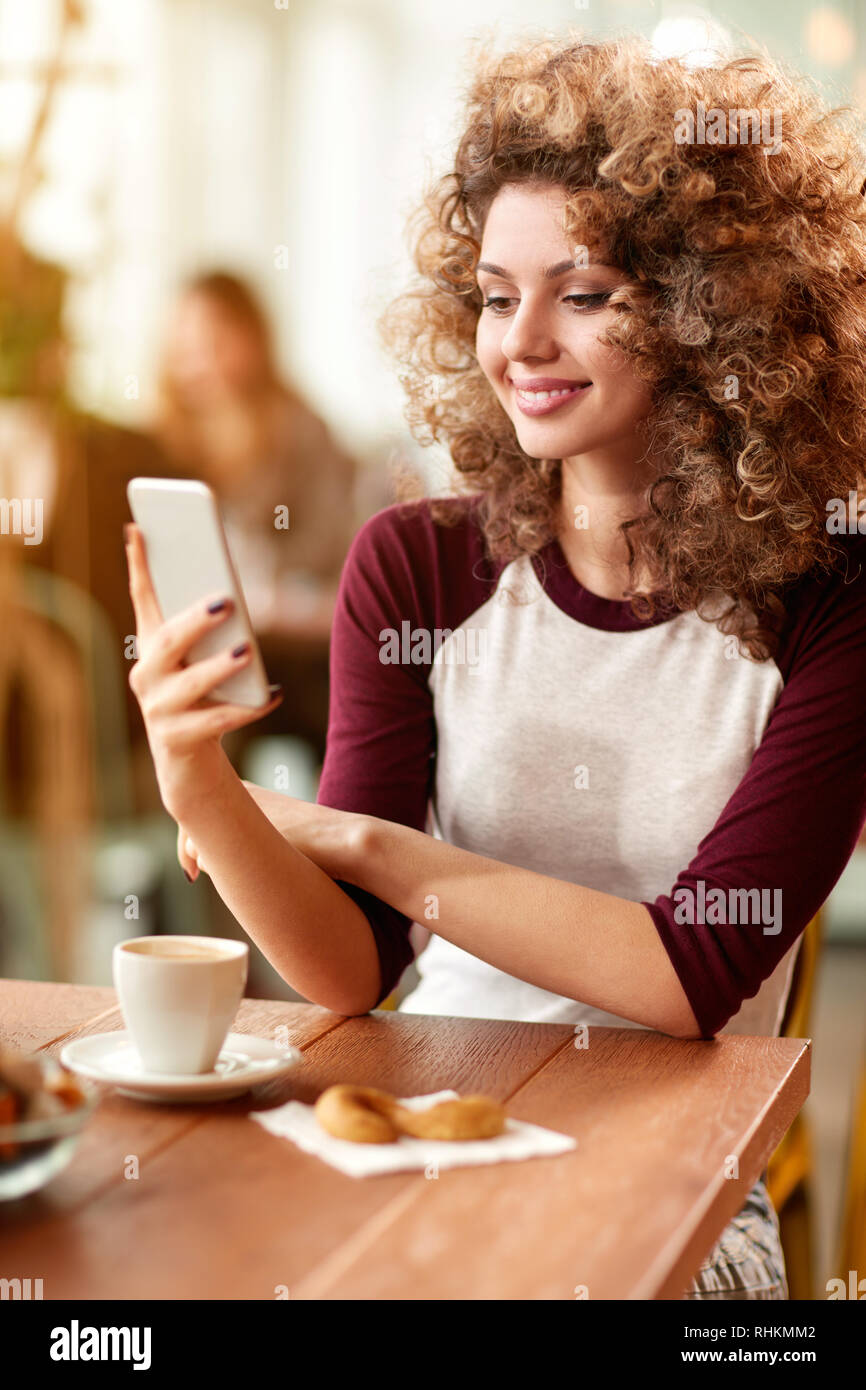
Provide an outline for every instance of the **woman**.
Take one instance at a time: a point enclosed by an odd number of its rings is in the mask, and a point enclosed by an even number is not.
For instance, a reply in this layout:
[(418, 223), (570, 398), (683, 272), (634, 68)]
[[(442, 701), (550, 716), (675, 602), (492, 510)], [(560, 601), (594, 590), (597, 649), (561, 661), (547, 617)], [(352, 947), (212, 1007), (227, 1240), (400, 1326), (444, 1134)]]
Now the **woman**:
[[(355, 463), (300, 394), (280, 378), (267, 315), (247, 283), (226, 271), (214, 270), (196, 275), (184, 284), (170, 315), (161, 368), (161, 406), (156, 433), (175, 469), (209, 483), (218, 496), (249, 609), (273, 678), (282, 682), (288, 698), (279, 719), (258, 732), (292, 732), (305, 737), (323, 757), (328, 709), (328, 643), (340, 571), (355, 528)], [(244, 740), (233, 741), (236, 758)]]
[(269, 322), (253, 291), (239, 278), (225, 271), (209, 271), (187, 280), (172, 310), (164, 347), (161, 374), (161, 410), (156, 432), (170, 457), (215, 488), (238, 547), (250, 551), (244, 586), (255, 594), (266, 577), (277, 587), (272, 602), (280, 599), (280, 586), (286, 586), (277, 613), (271, 614), (262, 596), (261, 622), (265, 625), (273, 616), (284, 627), (294, 615), (284, 596), (292, 579), (322, 586), (334, 590), (354, 530), (353, 495), (355, 465), (300, 394), (279, 378)]
[[(866, 816), (866, 541), (827, 530), (828, 502), (861, 486), (866, 440), (866, 382), (860, 348), (866, 334), (866, 212), (858, 189), (865, 161), (853, 138), (790, 78), (761, 57), (697, 71), (654, 59), (639, 39), (593, 44), (547, 41), (480, 64), (453, 169), (428, 195), (417, 229), (416, 261), (423, 282), (385, 315), (385, 336), (405, 366), (413, 426), (448, 443), (467, 495), (388, 507), (361, 528), (344, 566), (334, 628), (328, 750), (315, 809), (239, 783), (220, 754), (219, 735), (251, 715), (198, 702), (236, 661), (231, 655), (180, 670), (187, 646), (214, 621), (203, 605), (160, 628), (137, 536), (130, 551), (145, 652), (135, 671), (165, 804), (179, 824), (179, 856), (190, 873), (201, 867), (273, 963), (307, 998), (344, 1014), (364, 1013), (388, 995), (413, 957), (412, 921), (432, 933), (402, 1011), (645, 1027), (688, 1039), (722, 1031), (778, 1034), (800, 935), (849, 859)], [(787, 1298), (776, 1216), (760, 1180), (684, 1295), (693, 1298)], [(778, 154), (754, 145), (683, 143), (681, 111), (714, 107), (781, 107), (784, 136)]]

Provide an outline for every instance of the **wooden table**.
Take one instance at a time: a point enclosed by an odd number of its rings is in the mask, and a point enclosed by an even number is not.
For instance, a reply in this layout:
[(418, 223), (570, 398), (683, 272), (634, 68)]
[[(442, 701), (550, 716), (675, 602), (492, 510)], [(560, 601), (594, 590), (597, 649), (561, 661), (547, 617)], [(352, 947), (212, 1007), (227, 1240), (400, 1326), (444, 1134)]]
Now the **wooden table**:
[[(677, 1299), (729, 1219), (735, 1214), (809, 1092), (811, 1041), (723, 1035), (712, 1041), (679, 1041), (648, 1030), (592, 1028), (588, 1048), (578, 1048), (570, 1026), (408, 1015), (384, 1011), (350, 1019), (307, 1004), (243, 1000), (234, 1028), (270, 1038), (281, 1024), (305, 1055), (296, 1072), (252, 1098), (199, 1106), (153, 1105), (122, 1098), (108, 1087), (70, 1166), (40, 1193), (0, 1205), (0, 1277), (42, 1277), (44, 1299), (274, 1299), (282, 1286), (291, 1299)], [(401, 1096), (449, 1088), (490, 1093), (507, 1105), (509, 1115), (570, 1133), (579, 1147), (563, 1156), (445, 1171), (434, 1179), (417, 1172), (351, 1179), (246, 1118), (246, 1112), (294, 1097), (311, 1103), (324, 1087), (337, 1081), (377, 1085)], [(113, 989), (0, 980), (0, 1042), (55, 1054), (69, 1038), (122, 1027)], [(730, 1155), (739, 1158), (739, 1180), (724, 1177)]]

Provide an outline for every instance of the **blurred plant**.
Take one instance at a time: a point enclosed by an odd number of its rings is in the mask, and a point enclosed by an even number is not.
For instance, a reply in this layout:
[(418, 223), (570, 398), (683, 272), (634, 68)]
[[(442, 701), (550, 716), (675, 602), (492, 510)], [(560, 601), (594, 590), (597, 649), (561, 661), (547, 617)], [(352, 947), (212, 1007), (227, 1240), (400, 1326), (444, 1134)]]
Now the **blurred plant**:
[(32, 256), (7, 226), (0, 228), (0, 397), (56, 397), (63, 394), (65, 346), (62, 313), (67, 274), (62, 268)]
[(61, 0), (54, 52), (40, 70), (42, 86), (27, 143), (18, 159), (5, 172), (13, 189), (8, 207), (0, 212), (0, 397), (19, 397), (62, 398), (66, 348), (62, 318), (68, 273), (60, 266), (38, 258), (23, 245), (18, 229), (26, 202), (43, 177), (39, 154), (59, 87), (64, 76), (66, 47), (72, 30), (86, 23), (86, 13), (80, 0)]

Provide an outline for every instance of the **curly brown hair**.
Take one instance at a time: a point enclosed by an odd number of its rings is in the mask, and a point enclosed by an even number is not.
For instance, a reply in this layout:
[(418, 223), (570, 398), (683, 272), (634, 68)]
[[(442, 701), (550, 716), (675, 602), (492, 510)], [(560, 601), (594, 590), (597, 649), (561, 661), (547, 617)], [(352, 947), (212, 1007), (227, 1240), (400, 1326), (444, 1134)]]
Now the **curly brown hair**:
[[(626, 593), (637, 616), (651, 616), (659, 603), (700, 613), (713, 593), (731, 600), (711, 617), (757, 661), (773, 654), (784, 613), (784, 587), (806, 571), (835, 569), (844, 555), (827, 532), (827, 502), (863, 487), (866, 448), (866, 200), (861, 196), (866, 160), (861, 118), (849, 107), (828, 108), (810, 80), (756, 51), (698, 68), (658, 56), (636, 35), (589, 43), (572, 34), (531, 40), (499, 57), (484, 43), (468, 83), (465, 120), (451, 171), (428, 184), (410, 223), (412, 256), (422, 280), (390, 303), (378, 322), (383, 344), (401, 368), (410, 431), (421, 444), (446, 443), (457, 472), (455, 491), (476, 493), (488, 551), (505, 559), (536, 552), (557, 533), (562, 461), (530, 459), (477, 361), (474, 337), (483, 299), (475, 275), (486, 215), (500, 188), (515, 183), (559, 186), (567, 190), (564, 230), (581, 242), (600, 243), (631, 281), (610, 299), (618, 314), (603, 341), (621, 350), (652, 391), (653, 407), (645, 427), (663, 469), (647, 489), (644, 513), (623, 523), (632, 583)], [(783, 139), (771, 154), (757, 144), (678, 142), (677, 120), (700, 104), (709, 108), (781, 111)], [(441, 525), (455, 521), (455, 507), (433, 500), (430, 506)], [(633, 581), (637, 572), (651, 577), (639, 591)]]

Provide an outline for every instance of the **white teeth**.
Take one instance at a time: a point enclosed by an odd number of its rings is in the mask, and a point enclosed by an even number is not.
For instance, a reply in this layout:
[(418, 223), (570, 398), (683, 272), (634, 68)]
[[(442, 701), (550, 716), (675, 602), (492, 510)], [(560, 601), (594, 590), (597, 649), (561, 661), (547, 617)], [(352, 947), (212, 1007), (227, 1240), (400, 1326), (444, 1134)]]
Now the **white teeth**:
[(534, 392), (516, 388), (518, 395), (530, 402), (538, 402), (545, 401), (552, 397), (556, 397), (571, 394), (575, 388), (562, 388), (550, 391), (544, 391)]

